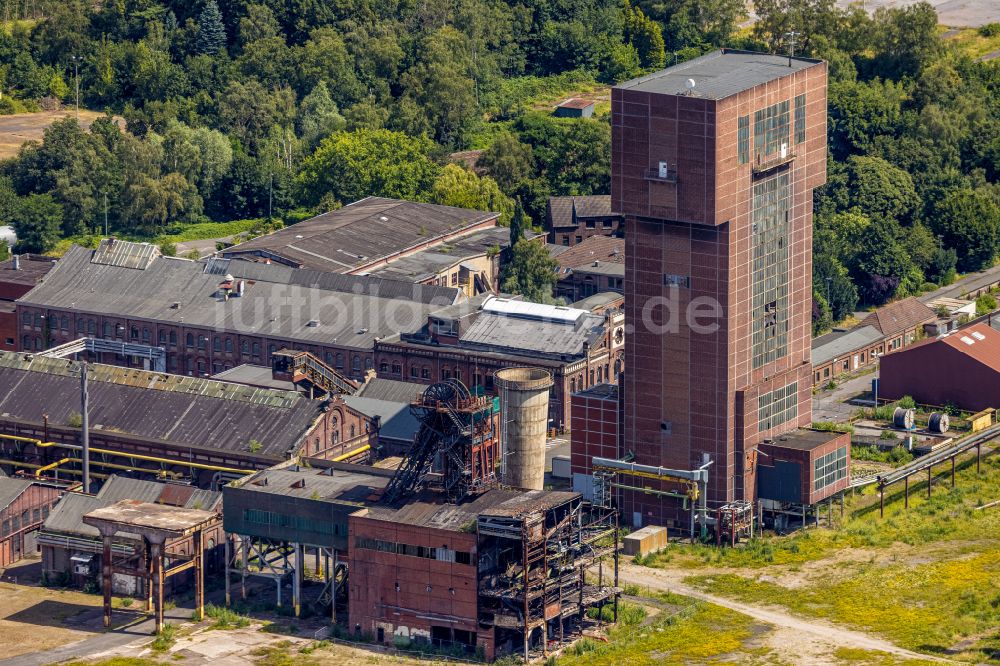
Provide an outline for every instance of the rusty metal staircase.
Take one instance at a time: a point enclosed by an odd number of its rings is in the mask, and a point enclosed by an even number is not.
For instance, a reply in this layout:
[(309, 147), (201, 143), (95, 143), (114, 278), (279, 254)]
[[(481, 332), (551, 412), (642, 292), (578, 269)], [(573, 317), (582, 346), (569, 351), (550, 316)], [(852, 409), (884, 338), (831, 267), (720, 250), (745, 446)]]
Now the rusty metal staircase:
[(294, 383), (304, 382), (328, 394), (352, 394), (358, 389), (359, 384), (331, 367), (309, 352), (284, 349), (273, 353), (272, 370), (276, 376), (285, 375)]

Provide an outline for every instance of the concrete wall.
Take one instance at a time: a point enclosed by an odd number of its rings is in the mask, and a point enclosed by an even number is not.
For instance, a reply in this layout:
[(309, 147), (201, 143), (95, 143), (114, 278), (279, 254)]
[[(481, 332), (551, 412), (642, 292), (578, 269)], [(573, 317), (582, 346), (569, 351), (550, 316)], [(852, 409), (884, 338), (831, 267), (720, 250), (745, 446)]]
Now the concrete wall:
[(509, 368), (496, 372), (495, 379), (501, 403), (501, 435), (505, 459), (505, 484), (524, 489), (542, 490), (544, 486), (546, 433), (548, 422), (549, 393), (553, 385), (551, 374), (538, 368)]

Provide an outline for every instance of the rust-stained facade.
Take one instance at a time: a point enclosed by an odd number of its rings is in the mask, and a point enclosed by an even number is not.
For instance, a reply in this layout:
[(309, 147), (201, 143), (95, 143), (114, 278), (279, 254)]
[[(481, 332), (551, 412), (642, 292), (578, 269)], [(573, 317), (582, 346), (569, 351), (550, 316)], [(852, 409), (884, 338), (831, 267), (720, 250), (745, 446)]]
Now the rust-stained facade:
[(614, 602), (616, 591), (609, 573), (595, 584), (585, 581), (585, 573), (600, 557), (612, 554), (615, 530), (614, 512), (584, 505), (579, 494), (570, 492), (491, 490), (463, 504), (448, 504), (426, 493), (397, 508), (373, 505), (352, 515), (349, 520), (350, 626), (357, 633), (367, 634), (380, 643), (405, 645), (416, 642), (475, 653), (488, 660), (511, 654), (528, 660), (539, 657), (580, 637), (588, 608)]
[(34, 550), (30, 543), (30, 535), (37, 530), (48, 517), (51, 509), (55, 506), (64, 490), (60, 487), (27, 479), (0, 477), (0, 568), (9, 566), (17, 562), (29, 552)]
[[(626, 317), (635, 327), (626, 342), (625, 449), (634, 452), (637, 463), (684, 469), (699, 467), (706, 453), (711, 459), (708, 505), (754, 498), (754, 451), (762, 441), (811, 422), (810, 364), (812, 191), (826, 179), (826, 65), (820, 61), (726, 50), (717, 52), (615, 87), (612, 92), (612, 208), (626, 216)], [(680, 518), (677, 500), (640, 493), (626, 493), (624, 509), (628, 522), (638, 525)]]

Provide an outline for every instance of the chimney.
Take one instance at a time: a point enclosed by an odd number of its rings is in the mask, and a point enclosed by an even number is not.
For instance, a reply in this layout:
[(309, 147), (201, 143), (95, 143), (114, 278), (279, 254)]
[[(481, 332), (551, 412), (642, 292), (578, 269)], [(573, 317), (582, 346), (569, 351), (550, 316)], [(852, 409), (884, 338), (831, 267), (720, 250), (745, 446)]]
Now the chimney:
[(14, 256), (13, 254), (12, 266), (13, 270), (20, 270), (20, 256), (16, 254)]

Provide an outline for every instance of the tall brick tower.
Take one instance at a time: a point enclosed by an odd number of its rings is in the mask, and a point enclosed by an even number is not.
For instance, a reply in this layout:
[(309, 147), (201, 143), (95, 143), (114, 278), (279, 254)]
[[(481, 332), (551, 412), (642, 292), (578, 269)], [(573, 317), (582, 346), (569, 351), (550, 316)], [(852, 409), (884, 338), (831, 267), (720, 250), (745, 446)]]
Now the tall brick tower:
[[(623, 449), (634, 454), (637, 463), (682, 469), (697, 468), (706, 452), (713, 460), (707, 497), (709, 509), (728, 501), (754, 498), (757, 444), (811, 422), (811, 302), (812, 192), (826, 179), (826, 65), (821, 61), (724, 49), (618, 86), (612, 90), (612, 207), (626, 217), (625, 317), (632, 329), (626, 340)], [(667, 523), (684, 518), (681, 499), (627, 490), (622, 508), (625, 524)]]

